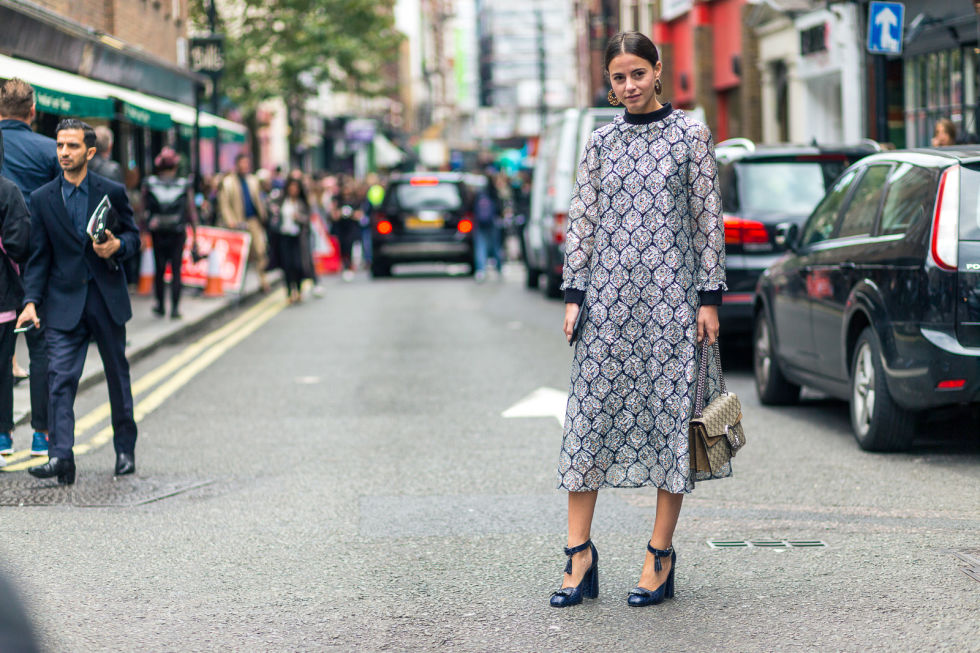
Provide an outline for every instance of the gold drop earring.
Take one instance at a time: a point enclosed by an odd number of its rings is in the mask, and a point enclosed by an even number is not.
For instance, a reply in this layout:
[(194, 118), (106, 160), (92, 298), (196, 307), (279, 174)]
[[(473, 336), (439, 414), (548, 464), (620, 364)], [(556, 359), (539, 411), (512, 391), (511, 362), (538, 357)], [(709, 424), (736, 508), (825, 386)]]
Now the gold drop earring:
[(607, 99), (610, 105), (615, 106), (620, 105), (620, 100), (615, 94), (613, 90), (610, 90), (607, 95)]

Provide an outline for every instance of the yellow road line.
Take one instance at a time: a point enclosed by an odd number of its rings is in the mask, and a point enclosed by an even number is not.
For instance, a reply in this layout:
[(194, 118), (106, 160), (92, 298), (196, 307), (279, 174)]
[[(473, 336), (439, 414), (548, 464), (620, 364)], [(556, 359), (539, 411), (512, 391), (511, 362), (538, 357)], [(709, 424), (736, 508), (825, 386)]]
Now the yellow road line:
[[(137, 423), (162, 404), (165, 400), (218, 358), (268, 321), (287, 305), (278, 294), (265, 299), (241, 316), (198, 341), (143, 377), (133, 385), (133, 396), (138, 396), (169, 375), (169, 379), (134, 407), (134, 418)], [(76, 434), (81, 434), (109, 417), (111, 412), (107, 401), (76, 422)], [(83, 455), (102, 446), (112, 438), (112, 426), (108, 425), (86, 442), (73, 446), (73, 452), (77, 455)], [(7, 457), (8, 465), (1, 469), (5, 472), (19, 471), (46, 462), (47, 457), (37, 457), (21, 462), (16, 462), (29, 456), (29, 449)]]

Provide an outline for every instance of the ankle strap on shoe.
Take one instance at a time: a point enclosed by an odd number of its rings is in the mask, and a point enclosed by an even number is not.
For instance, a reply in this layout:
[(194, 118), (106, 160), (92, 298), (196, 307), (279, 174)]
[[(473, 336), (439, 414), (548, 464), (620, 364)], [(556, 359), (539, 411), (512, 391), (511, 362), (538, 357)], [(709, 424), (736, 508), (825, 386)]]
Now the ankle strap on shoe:
[(670, 557), (674, 552), (672, 545), (665, 550), (655, 549), (648, 541), (647, 550), (655, 556), (655, 571), (659, 573), (662, 569), (660, 558), (665, 557)]
[(571, 548), (567, 547), (564, 548), (564, 552), (568, 559), (564, 573), (568, 574), (572, 574), (572, 562), (571, 557), (576, 554), (588, 548), (592, 545), (591, 538), (584, 543)]

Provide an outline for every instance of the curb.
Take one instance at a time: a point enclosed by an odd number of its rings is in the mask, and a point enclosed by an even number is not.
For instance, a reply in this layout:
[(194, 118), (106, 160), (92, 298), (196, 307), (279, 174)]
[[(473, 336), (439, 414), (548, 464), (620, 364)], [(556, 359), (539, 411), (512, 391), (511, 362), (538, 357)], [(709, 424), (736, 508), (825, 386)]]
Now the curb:
[[(205, 330), (210, 324), (230, 312), (253, 305), (265, 296), (258, 287), (241, 295), (224, 298), (220, 304), (215, 304), (214, 309), (198, 318), (188, 322), (182, 322), (179, 327), (157, 339), (126, 352), (126, 357), (131, 365), (148, 357), (160, 348), (178, 341)], [(79, 381), (77, 392), (81, 392), (105, 380), (105, 373), (101, 364), (98, 369), (82, 377)], [(283, 285), (282, 276), (270, 271), (267, 276), (273, 292)], [(31, 411), (29, 407), (21, 416), (14, 419), (14, 426), (19, 426), (30, 422)]]

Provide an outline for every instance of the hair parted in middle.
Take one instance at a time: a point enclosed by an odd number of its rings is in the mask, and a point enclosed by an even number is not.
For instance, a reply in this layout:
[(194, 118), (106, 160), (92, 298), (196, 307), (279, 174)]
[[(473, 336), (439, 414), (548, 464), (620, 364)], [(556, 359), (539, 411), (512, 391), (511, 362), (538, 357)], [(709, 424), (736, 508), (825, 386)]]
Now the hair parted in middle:
[(609, 67), (613, 59), (620, 54), (631, 54), (647, 60), (653, 67), (660, 61), (657, 46), (646, 36), (638, 31), (616, 33), (607, 43), (604, 60), (604, 77), (609, 80)]
[(60, 121), (57, 126), (55, 131), (56, 135), (60, 132), (66, 130), (73, 130), (78, 129), (83, 131), (83, 139), (87, 148), (96, 148), (97, 137), (93, 127), (85, 122), (75, 118), (67, 118)]

